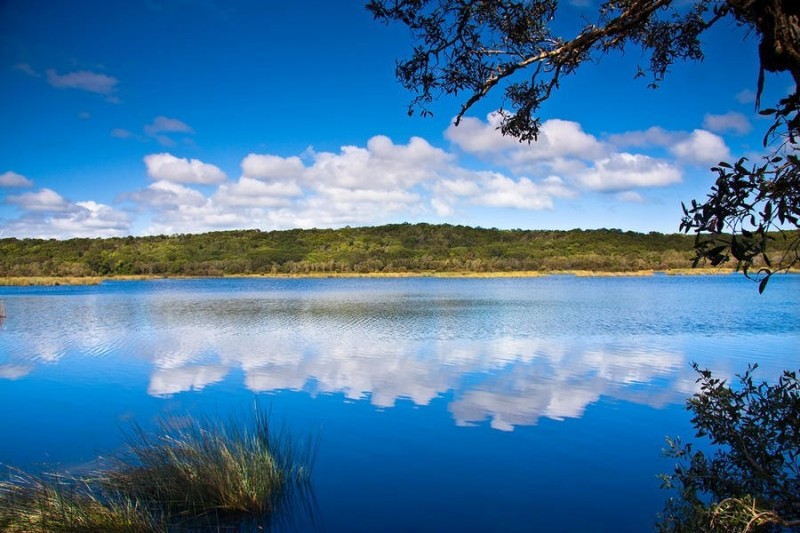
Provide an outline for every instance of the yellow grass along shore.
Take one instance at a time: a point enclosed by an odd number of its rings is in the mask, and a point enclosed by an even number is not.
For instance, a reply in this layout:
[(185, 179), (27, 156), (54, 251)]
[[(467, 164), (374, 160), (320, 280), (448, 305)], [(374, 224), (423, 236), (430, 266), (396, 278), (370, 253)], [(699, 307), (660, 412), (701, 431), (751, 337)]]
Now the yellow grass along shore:
[[(597, 277), (646, 277), (658, 274), (671, 275), (727, 275), (735, 273), (735, 269), (701, 268), (686, 268), (682, 269), (622, 271), (600, 271), (578, 270), (548, 271), (518, 271), (472, 272), (468, 271), (452, 272), (423, 271), (417, 272), (329, 272), (290, 274), (263, 274), (218, 276), (231, 279), (241, 278), (290, 279), (351, 278), (402, 278), (425, 277), (448, 278), (528, 278), (552, 276)], [(212, 278), (212, 275), (207, 277), (155, 275), (127, 275), (123, 276), (47, 277), (43, 276), (31, 277), (0, 277), (0, 286), (65, 286), (98, 285), (105, 281), (137, 281), (167, 279), (195, 279)]]

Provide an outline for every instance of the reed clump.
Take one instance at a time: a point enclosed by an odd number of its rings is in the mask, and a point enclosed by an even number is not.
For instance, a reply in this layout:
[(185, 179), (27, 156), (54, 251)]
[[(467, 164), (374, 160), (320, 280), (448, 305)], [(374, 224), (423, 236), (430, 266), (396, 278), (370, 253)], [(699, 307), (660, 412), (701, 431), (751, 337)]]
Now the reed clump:
[(0, 530), (13, 532), (32, 531), (143, 532), (168, 531), (209, 526), (218, 529), (250, 520), (262, 524), (276, 520), (286, 520), (290, 505), (302, 502), (309, 509), (311, 469), (316, 451), (316, 440), (298, 441), (284, 431), (273, 433), (263, 412), (257, 409), (252, 424), (245, 425), (232, 418), (227, 424), (209, 420), (192, 420), (186, 425), (162, 422), (156, 435), (149, 435), (135, 424), (127, 435), (128, 451), (113, 458), (110, 467), (94, 472), (90, 475), (69, 477), (52, 475), (33, 477), (17, 471), (6, 481), (0, 482)]
[(251, 428), (234, 423), (224, 424), (192, 421), (186, 428), (174, 423), (161, 423), (159, 435), (153, 438), (136, 426), (129, 436), (129, 452), (118, 460), (120, 465), (108, 473), (102, 481), (107, 487), (127, 494), (140, 501), (155, 502), (165, 507), (173, 514), (198, 516), (209, 512), (228, 514), (260, 514), (273, 512), (281, 505), (288, 493), (307, 484), (316, 448), (315, 443), (298, 443), (286, 432), (273, 434), (264, 413), (257, 412)]
[(47, 532), (72, 532), (147, 533), (163, 531), (154, 516), (137, 502), (120, 494), (102, 493), (87, 480), (53, 474), (47, 474), (37, 477), (16, 470), (8, 480), (0, 482), (0, 530), (12, 533)]

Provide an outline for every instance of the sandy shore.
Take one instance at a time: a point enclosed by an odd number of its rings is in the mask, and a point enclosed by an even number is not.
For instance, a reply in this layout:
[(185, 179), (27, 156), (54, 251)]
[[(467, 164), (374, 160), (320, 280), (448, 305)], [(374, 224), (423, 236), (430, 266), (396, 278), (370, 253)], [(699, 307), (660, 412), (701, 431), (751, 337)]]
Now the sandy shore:
[[(227, 278), (263, 278), (267, 279), (298, 278), (318, 279), (323, 278), (403, 278), (424, 277), (447, 278), (527, 278), (553, 276), (598, 277), (646, 277), (658, 274), (673, 275), (729, 275), (735, 271), (729, 269), (687, 269), (625, 271), (617, 272), (577, 270), (557, 271), (523, 271), (501, 272), (424, 272), (373, 272), (369, 273), (347, 272), (325, 272), (293, 274), (289, 273), (270, 274), (237, 275), (223, 276)], [(0, 277), (0, 286), (59, 286), (82, 285), (97, 285), (105, 281), (134, 281), (164, 279), (199, 279), (203, 277), (181, 276), (155, 276), (149, 275), (135, 276), (127, 275), (104, 277), (93, 276), (81, 277)]]

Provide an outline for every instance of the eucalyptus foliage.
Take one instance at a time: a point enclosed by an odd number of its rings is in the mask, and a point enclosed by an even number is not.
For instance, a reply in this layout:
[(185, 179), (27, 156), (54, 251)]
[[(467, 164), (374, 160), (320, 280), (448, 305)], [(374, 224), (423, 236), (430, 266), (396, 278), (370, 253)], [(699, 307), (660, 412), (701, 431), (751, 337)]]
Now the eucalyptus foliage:
[[(684, 269), (691, 267), (693, 238), (688, 235), (626, 232), (616, 229), (556, 231), (486, 229), (452, 225), (396, 224), (377, 227), (272, 231), (246, 230), (208, 233), (204, 234), (95, 239), (44, 240), (40, 239), (0, 239), (0, 282), (6, 277), (58, 276), (62, 277), (148, 275), (214, 276), (248, 274), (268, 274), (361, 273), (562, 271), (577, 270), (622, 272), (626, 271)], [(777, 260), (784, 251), (779, 242), (768, 252)]]
[[(800, 98), (796, 94), (781, 101), (777, 109), (765, 109), (761, 114), (773, 117), (773, 124), (764, 140), (765, 145), (775, 143), (773, 150), (758, 163), (752, 163), (743, 157), (734, 164), (723, 162), (711, 169), (718, 176), (704, 204), (693, 200), (689, 206), (683, 205), (682, 231), (696, 233), (694, 265), (706, 260), (716, 266), (733, 259), (744, 274), (750, 277), (755, 264), (756, 275), (760, 275), (759, 291), (763, 292), (771, 276), (776, 272), (785, 271), (800, 263), (800, 233), (784, 230), (790, 228), (800, 228), (800, 155), (797, 150), (800, 131)], [(784, 250), (774, 263), (770, 258), (770, 254), (777, 246)]]
[(672, 474), (662, 476), (664, 487), (677, 491), (677, 497), (669, 498), (659, 524), (661, 532), (683, 532), (706, 531), (714, 532), (779, 531), (789, 527), (800, 528), (800, 381), (795, 371), (784, 371), (776, 383), (756, 382), (753, 377), (754, 365), (741, 375), (736, 386), (714, 377), (709, 370), (701, 369), (695, 363), (694, 368), (699, 374), (700, 390), (689, 400), (687, 406), (693, 415), (692, 422), (699, 438), (705, 439), (713, 446), (701, 448), (668, 438), (667, 456), (676, 459), (677, 464)]

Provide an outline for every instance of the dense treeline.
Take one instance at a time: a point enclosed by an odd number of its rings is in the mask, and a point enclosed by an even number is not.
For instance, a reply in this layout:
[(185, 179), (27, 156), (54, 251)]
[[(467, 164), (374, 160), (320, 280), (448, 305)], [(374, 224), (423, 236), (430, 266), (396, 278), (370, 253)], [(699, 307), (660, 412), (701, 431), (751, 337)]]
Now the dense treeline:
[(55, 240), (0, 238), (0, 276), (77, 276), (166, 275), (214, 276), (220, 275), (397, 272), (489, 272), (579, 270), (610, 271), (660, 270), (690, 267), (693, 254), (693, 237), (679, 234), (667, 235), (653, 232), (646, 234), (608, 230), (540, 231), (484, 229), (450, 225), (398, 224), (378, 227), (273, 231), (247, 230), (165, 236)]

